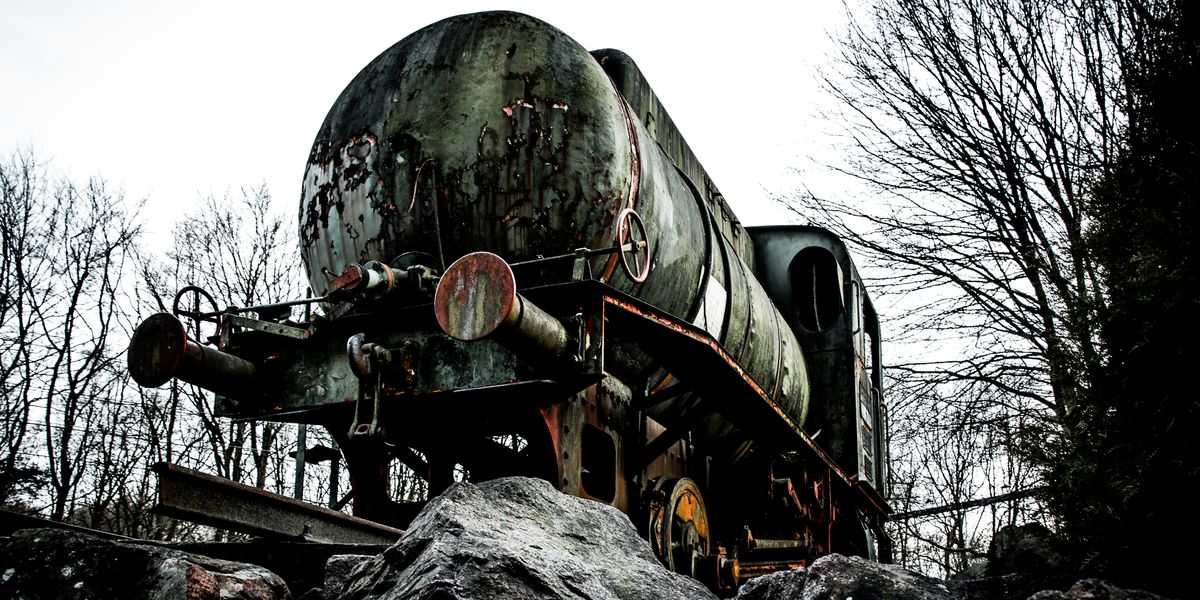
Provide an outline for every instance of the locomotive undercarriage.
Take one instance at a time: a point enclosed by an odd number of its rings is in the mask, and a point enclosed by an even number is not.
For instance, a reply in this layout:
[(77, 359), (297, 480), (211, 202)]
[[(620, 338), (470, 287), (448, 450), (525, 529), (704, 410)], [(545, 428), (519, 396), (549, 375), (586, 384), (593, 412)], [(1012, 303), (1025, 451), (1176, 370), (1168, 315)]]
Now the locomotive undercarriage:
[[(858, 485), (838, 468), (708, 333), (592, 279), (512, 291), (530, 320), (536, 309), (560, 325), (564, 336), (532, 334), (517, 325), (502, 325), (472, 341), (456, 340), (440, 327), (429, 304), (402, 306), (365, 303), (358, 313), (302, 324), (255, 319), (233, 310), (218, 314), (181, 311), (185, 316), (215, 318), (219, 323), (214, 354), (254, 365), (237, 390), (224, 389), (217, 399), (217, 412), (227, 417), (301, 422), (325, 426), (340, 446), (351, 475), (354, 515), (404, 528), (424, 503), (393, 500), (388, 475), (397, 462), (424, 480), (430, 498), (461, 478), (480, 481), (513, 474), (544, 478), (566, 493), (611, 504), (628, 514), (666, 566), (728, 591), (749, 577), (796, 566), (833, 551), (870, 556), (881, 522), (861, 522), (861, 515), (883, 515), (883, 503), (870, 486)], [(730, 448), (696, 447), (690, 429), (716, 414), (737, 429), (735, 459), (723, 462), (712, 457), (731, 455)], [(605, 361), (632, 360), (630, 352), (643, 352), (662, 368), (634, 387), (607, 373)], [(211, 388), (225, 363), (209, 360), (172, 374)], [(668, 427), (649, 416), (654, 405), (690, 394), (687, 410)], [(468, 280), (483, 295), (494, 294), (485, 276)], [(135, 348), (130, 355), (153, 363), (163, 356)]]

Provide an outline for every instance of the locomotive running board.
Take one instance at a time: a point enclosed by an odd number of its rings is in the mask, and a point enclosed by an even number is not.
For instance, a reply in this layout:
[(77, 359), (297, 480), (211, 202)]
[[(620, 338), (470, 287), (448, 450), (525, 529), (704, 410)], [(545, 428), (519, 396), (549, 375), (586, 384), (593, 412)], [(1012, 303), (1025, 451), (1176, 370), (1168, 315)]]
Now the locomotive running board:
[(153, 509), (159, 514), (221, 529), (274, 539), (286, 539), (343, 544), (393, 544), (404, 531), (218, 477), (160, 461), (152, 467), (159, 477), (159, 502)]
[(660, 362), (666, 370), (693, 389), (716, 391), (728, 397), (745, 398), (746, 402), (713, 402), (713, 408), (741, 430), (761, 433), (764, 439), (780, 447), (795, 448), (808, 453), (828, 468), (835, 480), (855, 492), (879, 514), (885, 515), (892, 512), (886, 501), (870, 486), (862, 484), (842, 470), (758, 384), (728, 353), (718, 341), (702, 329), (673, 317), (645, 303), (604, 286), (599, 292), (603, 309), (606, 330), (611, 325), (615, 331), (637, 340), (639, 347)]

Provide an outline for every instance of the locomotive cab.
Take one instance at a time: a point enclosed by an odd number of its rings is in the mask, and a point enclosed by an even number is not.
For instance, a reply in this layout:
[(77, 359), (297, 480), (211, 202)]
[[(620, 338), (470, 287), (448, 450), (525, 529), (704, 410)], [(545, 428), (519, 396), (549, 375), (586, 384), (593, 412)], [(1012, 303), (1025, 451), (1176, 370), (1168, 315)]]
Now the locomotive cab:
[[(767, 226), (748, 228), (755, 245), (759, 280), (781, 311), (798, 340), (811, 367), (812, 402), (805, 430), (837, 463), (852, 472), (856, 483), (885, 498), (889, 488), (887, 418), (883, 393), (880, 322), (869, 295), (844, 243), (827, 229), (809, 226)], [(865, 546), (873, 558), (875, 546), (872, 527), (864, 527)]]
[(805, 429), (842, 466), (851, 466), (858, 480), (874, 487), (883, 496), (888, 488), (887, 471), (886, 416), (883, 395), (880, 329), (878, 316), (862, 281), (843, 242), (826, 229), (807, 226), (768, 226), (748, 228), (756, 249), (758, 277), (796, 335), (809, 362), (813, 399)]

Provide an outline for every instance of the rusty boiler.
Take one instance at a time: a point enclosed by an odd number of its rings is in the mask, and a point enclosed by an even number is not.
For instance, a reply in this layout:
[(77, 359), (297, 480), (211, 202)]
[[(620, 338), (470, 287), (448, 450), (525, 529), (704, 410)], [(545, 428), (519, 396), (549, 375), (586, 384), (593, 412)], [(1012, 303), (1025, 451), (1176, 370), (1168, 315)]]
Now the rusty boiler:
[[(640, 216), (648, 242), (648, 267), (636, 263), (633, 275), (617, 266), (618, 255), (592, 257), (590, 273), (601, 281), (711, 332), (794, 419), (803, 422), (809, 395), (803, 358), (794, 336), (753, 275), (751, 245), (736, 248), (722, 231), (748, 240), (720, 198), (704, 197), (700, 190), (708, 181), (691, 181), (657, 140), (596, 58), (567, 35), (539, 20), (517, 13), (495, 12), (453, 17), (420, 30), (388, 49), (363, 69), (338, 98), (316, 136), (304, 177), (300, 224), (304, 260), (314, 294), (326, 294), (331, 277), (353, 263), (376, 261), (404, 266), (418, 260), (439, 271), (466, 253), (488, 251), (512, 263), (613, 245), (626, 208)], [(663, 385), (635, 347), (609, 366), (621, 380)], [(714, 418), (695, 431), (695, 442), (735, 450), (729, 426)], [(691, 400), (687, 395), (657, 408), (652, 416), (669, 424)], [(605, 64), (629, 59), (606, 50)], [(635, 281), (638, 268), (645, 268), (644, 281)]]

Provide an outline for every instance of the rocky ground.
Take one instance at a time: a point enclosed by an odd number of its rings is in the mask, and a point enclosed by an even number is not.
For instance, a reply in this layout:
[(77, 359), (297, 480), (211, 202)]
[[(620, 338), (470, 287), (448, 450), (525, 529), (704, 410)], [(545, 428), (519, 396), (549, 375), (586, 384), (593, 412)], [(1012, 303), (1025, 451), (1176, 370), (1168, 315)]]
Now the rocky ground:
[[(458, 484), (428, 504), (399, 542), (376, 555), (335, 555), (325, 560), (324, 577), (284, 578), (261, 566), (212, 558), (143, 542), (103, 539), (79, 533), (44, 529), (22, 530), (0, 541), (0, 598), (53, 598), (286, 599), (318, 600), (379, 598), (415, 600), (602, 599), (640, 600), (707, 599), (717, 598), (696, 581), (665, 571), (624, 514), (606, 505), (563, 495), (542, 480), (510, 478), (477, 484)], [(782, 572), (750, 581), (740, 589), (737, 598), (747, 600), (821, 599), (968, 600), (1154, 600), (1159, 596), (1121, 589), (1101, 581), (1085, 580), (1064, 591), (1039, 591), (1036, 578), (1019, 575), (994, 576), (972, 581), (940, 581), (891, 565), (881, 565), (855, 557), (832, 555), (818, 560), (807, 569)], [(311, 582), (323, 579), (323, 586), (313, 588)]]

